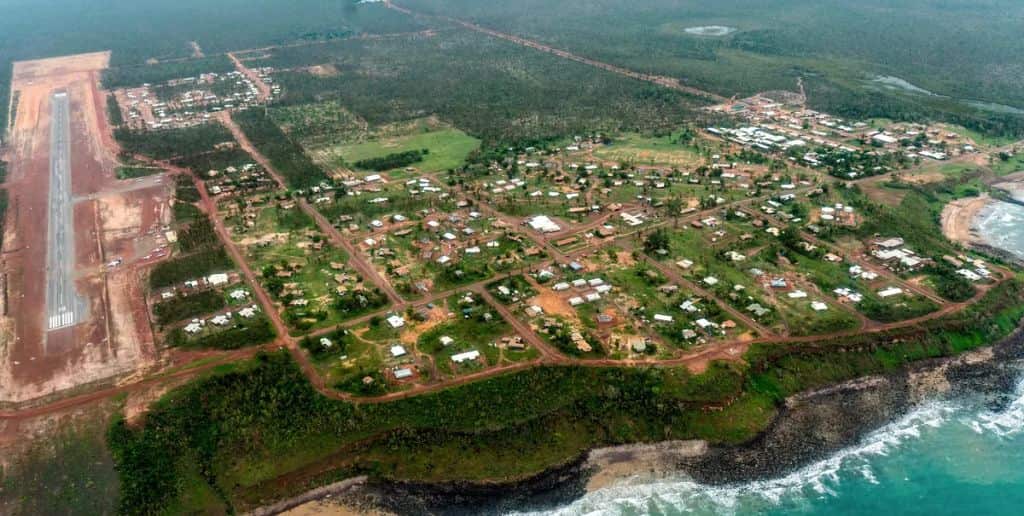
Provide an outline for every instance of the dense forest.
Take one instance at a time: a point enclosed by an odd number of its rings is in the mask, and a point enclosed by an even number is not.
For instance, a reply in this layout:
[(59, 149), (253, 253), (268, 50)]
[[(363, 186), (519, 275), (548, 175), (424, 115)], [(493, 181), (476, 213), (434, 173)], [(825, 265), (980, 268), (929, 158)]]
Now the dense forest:
[(691, 118), (704, 102), (672, 90), (665, 89), (464, 30), (449, 30), (430, 37), (398, 37), (379, 40), (347, 40), (312, 46), (280, 48), (253, 64), (290, 68), (329, 63), (343, 72), (333, 76), (317, 76), (304, 72), (281, 72), (275, 77), (285, 90), (284, 106), (328, 100), (344, 105), (351, 113), (374, 126), (431, 115), (435, 115), (489, 144), (547, 139), (602, 130), (645, 130), (676, 127), (681, 119)]
[(234, 66), (232, 62), (226, 55), (221, 54), (214, 56), (197, 59), (188, 59), (152, 64), (145, 64), (110, 68), (103, 73), (102, 80), (103, 87), (109, 89), (139, 86), (145, 83), (156, 84), (179, 78), (196, 77), (204, 73), (224, 73), (234, 71)]
[[(678, 78), (687, 83), (728, 96), (775, 89), (795, 90), (797, 77), (808, 79), (809, 100), (816, 108), (849, 116), (929, 117), (946, 120), (989, 131), (1024, 134), (1024, 66), (1019, 65), (1024, 43), (1018, 36), (1024, 4), (1011, 0), (888, 1), (798, 0), (700, 2), (696, 0), (651, 0), (639, 4), (626, 0), (594, 0), (589, 2), (530, 0), (508, 3), (467, 0), (406, 0), (400, 4), (416, 10), (475, 21), (487, 27), (539, 40), (583, 55), (633, 69)], [(923, 89), (926, 93), (880, 88), (871, 82), (878, 76), (899, 77)], [(736, 29), (731, 35), (715, 38), (690, 34), (685, 29), (707, 25), (722, 25)]]
[(125, 128), (115, 129), (114, 135), (122, 149), (122, 153), (130, 155), (139, 154), (159, 160), (188, 157), (212, 151), (220, 144), (234, 142), (234, 138), (226, 128), (219, 124), (203, 124), (191, 127), (176, 129), (146, 130), (133, 130)]

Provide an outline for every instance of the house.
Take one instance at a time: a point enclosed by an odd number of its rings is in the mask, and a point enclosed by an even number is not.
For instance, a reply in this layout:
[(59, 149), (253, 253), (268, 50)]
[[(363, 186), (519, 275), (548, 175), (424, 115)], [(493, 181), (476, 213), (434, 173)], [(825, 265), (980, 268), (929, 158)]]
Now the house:
[(228, 275), (224, 273), (219, 273), (215, 274), (212, 274), (207, 277), (207, 281), (210, 285), (215, 286), (226, 284), (229, 280)]
[(571, 287), (568, 283), (564, 282), (560, 282), (556, 284), (551, 288), (555, 291), (563, 291), (567, 290)]
[(408, 368), (397, 368), (393, 370), (394, 379), (401, 380), (409, 378), (413, 376), (412, 370)]
[(463, 363), (469, 361), (474, 361), (479, 359), (480, 355), (479, 351), (473, 350), (453, 355), (452, 354), (451, 360), (456, 363)]
[(811, 303), (811, 307), (813, 311), (819, 312), (828, 310), (828, 306), (825, 302), (816, 301)]
[(601, 297), (599, 293), (595, 292), (585, 295), (584, 297), (587, 302), (594, 302), (600, 300)]
[(663, 314), (655, 314), (653, 318), (657, 322), (667, 323), (671, 323), (675, 320), (672, 316)]
[(201, 323), (196, 322), (192, 322), (184, 327), (184, 332), (191, 334), (195, 334), (201, 331), (202, 327)]
[(527, 221), (528, 225), (533, 229), (542, 233), (552, 233), (560, 231), (561, 227), (559, 226), (546, 215), (539, 215), (532, 218)]
[(390, 347), (390, 352), (393, 358), (401, 357), (407, 354), (406, 349), (401, 345), (394, 345)]
[(230, 321), (230, 316), (226, 314), (224, 315), (220, 315), (216, 316), (211, 319), (211, 323), (218, 326), (222, 326), (227, 325)]
[(885, 249), (896, 249), (902, 247), (905, 243), (903, 239), (898, 237), (892, 237), (894, 238), (889, 238), (878, 241), (874, 244), (879, 247)]
[(801, 290), (796, 290), (789, 293), (788, 296), (791, 299), (802, 299), (807, 297), (808, 295), (807, 293)]
[(757, 303), (753, 303), (745, 308), (759, 318), (764, 316), (770, 313), (770, 311), (761, 305)]
[(399, 328), (404, 327), (405, 323), (404, 318), (398, 315), (392, 315), (387, 318), (386, 321), (391, 327), (395, 329)]
[(580, 296), (571, 297), (568, 301), (571, 306), (577, 306), (583, 304), (584, 302), (583, 298), (579, 297)]
[(248, 297), (249, 292), (243, 289), (236, 289), (229, 293), (229, 296), (233, 299), (238, 300), (242, 300)]
[(687, 259), (682, 259), (684, 260), (677, 261), (676, 264), (679, 267), (683, 269), (687, 269), (691, 268), (694, 264), (695, 263), (691, 260)]
[(704, 277), (703, 281), (706, 285), (710, 286), (714, 286), (718, 284), (720, 280), (712, 276), (710, 276), (705, 278)]
[(886, 298), (895, 296), (900, 295), (903, 293), (902, 289), (897, 287), (889, 287), (878, 292), (878, 296), (882, 298)]
[(454, 339), (449, 336), (445, 335), (445, 336), (440, 336), (439, 341), (442, 345), (446, 347), (454, 343)]

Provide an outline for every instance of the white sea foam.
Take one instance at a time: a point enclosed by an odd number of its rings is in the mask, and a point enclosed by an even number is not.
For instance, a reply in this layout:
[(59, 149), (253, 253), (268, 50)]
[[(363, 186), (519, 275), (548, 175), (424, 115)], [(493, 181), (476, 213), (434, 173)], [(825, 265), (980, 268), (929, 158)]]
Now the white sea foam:
[[(815, 497), (834, 496), (844, 474), (857, 475), (874, 484), (879, 483), (871, 466), (871, 457), (885, 456), (905, 442), (920, 438), (923, 429), (939, 427), (951, 420), (959, 408), (952, 403), (936, 401), (922, 406), (904, 417), (868, 435), (857, 445), (841, 450), (829, 458), (809, 465), (783, 477), (740, 484), (720, 486), (705, 486), (688, 479), (661, 480), (652, 482), (628, 479), (616, 485), (589, 493), (569, 506), (534, 514), (603, 516), (660, 513), (715, 514), (734, 514), (741, 505), (747, 510), (753, 507), (770, 507), (784, 504), (800, 506), (802, 500)], [(1024, 425), (1024, 401), (1021, 401), (1020, 416)]]
[(1002, 438), (1018, 436), (1024, 429), (1024, 378), (1018, 383), (1015, 393), (1015, 399), (1004, 409), (997, 411), (984, 411), (964, 421), (966, 425), (979, 434), (989, 433)]

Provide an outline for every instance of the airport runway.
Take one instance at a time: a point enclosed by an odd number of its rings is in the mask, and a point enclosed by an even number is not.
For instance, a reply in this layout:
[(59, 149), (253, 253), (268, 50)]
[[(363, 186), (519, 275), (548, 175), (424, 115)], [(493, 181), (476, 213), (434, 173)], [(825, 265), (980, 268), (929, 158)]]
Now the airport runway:
[(86, 303), (76, 292), (74, 282), (74, 263), (75, 259), (70, 160), (70, 105), (67, 92), (57, 92), (51, 98), (50, 180), (48, 210), (47, 284), (46, 288), (47, 310), (47, 331), (70, 327), (85, 319)]

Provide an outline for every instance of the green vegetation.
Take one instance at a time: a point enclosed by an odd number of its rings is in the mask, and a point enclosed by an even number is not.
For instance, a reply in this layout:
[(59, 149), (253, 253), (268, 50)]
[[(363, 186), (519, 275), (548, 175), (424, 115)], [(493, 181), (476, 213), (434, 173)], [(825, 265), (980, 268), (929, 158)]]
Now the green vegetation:
[[(625, 370), (582, 368), (542, 368), (393, 403), (355, 406), (316, 395), (286, 354), (262, 355), (257, 363), (192, 384), (156, 404), (144, 427), (134, 430), (120, 422), (111, 427), (110, 440), (122, 477), (122, 509), (133, 514), (169, 509), (179, 499), (194, 499), (199, 490), (216, 493), (211, 502), (215, 508), (229, 503), (238, 510), (255, 502), (243, 496), (279, 474), (348, 446), (346, 465), (389, 477), (428, 471), (402, 464), (432, 458), (436, 469), (428, 477), (478, 478), (499, 473), (498, 468), (528, 474), (551, 463), (569, 459), (596, 443), (628, 442), (646, 435), (688, 435), (686, 416), (695, 416), (704, 403), (713, 403), (736, 394), (738, 369), (732, 366), (714, 367), (698, 378), (677, 369)], [(482, 447), (480, 455), (454, 452), (463, 446), (497, 439), (506, 444), (493, 450), (506, 449), (524, 460), (493, 464), (490, 445)], [(558, 420), (570, 421), (579, 431), (562, 444), (531, 451), (536, 438), (558, 429)], [(430, 453), (408, 453), (429, 443)], [(182, 481), (197, 474), (201, 480), (198, 485)], [(701, 384), (714, 384), (715, 389), (703, 390)]]
[(178, 245), (182, 252), (190, 252), (206, 248), (212, 248), (219, 247), (220, 243), (212, 222), (209, 218), (204, 216), (197, 219), (186, 228), (178, 233)]
[(226, 303), (223, 292), (216, 290), (206, 290), (185, 295), (178, 295), (169, 300), (158, 303), (151, 308), (158, 324), (164, 325), (192, 318), (197, 316), (214, 312), (225, 307)]
[(702, 102), (672, 90), (663, 89), (466, 30), (450, 30), (428, 38), (418, 37), (338, 41), (315, 47), (276, 48), (270, 57), (255, 62), (280, 68), (290, 68), (328, 63), (345, 72), (332, 76), (318, 76), (303, 72), (281, 72), (274, 77), (284, 90), (283, 103), (288, 106), (329, 100), (343, 106), (347, 111), (374, 127), (433, 115), (483, 141), (486, 147), (498, 142), (549, 140), (573, 133), (584, 134), (599, 130), (672, 128)]
[[(419, 11), (470, 20), (492, 29), (528, 37), (595, 59), (635, 70), (681, 79), (687, 83), (728, 97), (770, 90), (795, 90), (797, 78), (802, 76), (811, 108), (853, 118), (886, 117), (899, 120), (942, 119), (989, 133), (1024, 134), (1024, 93), (1018, 71), (1005, 67), (1024, 51), (1013, 20), (1023, 6), (1011, 0), (997, 0), (983, 4), (962, 0), (936, 4), (918, 0), (894, 4), (880, 0), (852, 3), (841, 0), (784, 0), (767, 5), (738, 0), (710, 4), (696, 1), (654, 0), (639, 7), (627, 0), (602, 0), (596, 8), (582, 10), (574, 3), (551, 4), (542, 0), (507, 3), (481, 3), (470, 0), (409, 0), (404, 5)], [(704, 25), (726, 25), (739, 30), (726, 37), (701, 37), (688, 34), (682, 29)], [(939, 96), (882, 84), (874, 80), (880, 76), (898, 77)], [(962, 30), (971, 35), (960, 38), (947, 37)], [(905, 52), (907, 48), (929, 49), (925, 52)]]
[(198, 279), (211, 273), (234, 269), (234, 264), (223, 248), (215, 248), (202, 250), (194, 253), (170, 259), (155, 266), (152, 270), (150, 276), (150, 286), (155, 289), (168, 287), (187, 280)]
[(104, 428), (109, 425), (108, 413), (112, 407), (102, 404), (100, 409), (92, 407), (86, 409), (88, 413), (64, 419), (52, 429), (35, 434), (27, 451), (21, 454), (13, 453), (5, 458), (5, 468), (0, 471), (0, 513), (13, 516), (51, 514), (113, 514), (116, 509), (119, 487), (118, 475), (106, 443)]
[[(145, 426), (132, 429), (120, 422), (112, 426), (109, 437), (122, 479), (122, 508), (129, 512), (155, 512), (211, 492), (202, 509), (247, 509), (269, 497), (282, 497), (310, 485), (284, 486), (271, 482), (280, 475), (332, 455), (331, 467), (349, 474), (360, 472), (390, 478), (429, 481), (515, 479), (571, 459), (592, 446), (674, 438), (704, 438), (716, 442), (748, 441), (769, 424), (783, 398), (798, 392), (868, 374), (890, 371), (920, 358), (946, 356), (993, 342), (1014, 329), (1024, 310), (1018, 303), (1024, 287), (1015, 280), (994, 289), (982, 302), (948, 319), (926, 323), (924, 328), (878, 336), (874, 335), (796, 345), (755, 345), (748, 355), (749, 371), (736, 365), (716, 364), (696, 377), (681, 369), (543, 367), (389, 403), (356, 406), (317, 395), (286, 354), (262, 355), (257, 362), (183, 387), (154, 406)], [(724, 407), (712, 413), (702, 409), (708, 406)], [(460, 453), (468, 446), (476, 453)]]
[(190, 59), (132, 66), (124, 66), (112, 68), (105, 70), (102, 77), (103, 87), (111, 90), (119, 88), (140, 86), (145, 83), (152, 84), (159, 84), (170, 80), (191, 77), (197, 78), (204, 73), (224, 73), (234, 71), (234, 65), (227, 55), (216, 55), (210, 57), (195, 59)]
[(311, 161), (300, 146), (287, 137), (270, 117), (266, 116), (262, 110), (251, 110), (233, 115), (235, 120), (260, 152), (269, 159), (274, 168), (283, 176), (289, 187), (296, 189), (303, 189), (318, 185), (327, 178), (324, 171)]
[[(405, 166), (417, 162), (417, 168), (429, 172), (453, 169), (462, 166), (469, 155), (480, 146), (480, 141), (458, 130), (441, 128), (439, 129), (428, 129), (417, 132), (389, 137), (381, 137), (377, 140), (340, 146), (323, 151), (329, 160), (336, 156), (348, 162), (353, 162), (357, 168), (380, 170), (388, 170)], [(406, 155), (416, 151), (421, 148), (419, 159), (414, 162), (390, 166), (372, 166), (360, 163), (374, 160), (388, 152)]]
[(174, 160), (175, 165), (190, 169), (198, 177), (207, 178), (206, 174), (211, 170), (216, 170), (222, 173), (225, 168), (231, 166), (235, 166), (236, 168), (240, 165), (254, 162), (253, 158), (241, 148), (236, 146), (229, 148), (220, 148), (211, 152), (207, 152), (179, 158)]
[(230, 132), (220, 124), (203, 124), (187, 128), (146, 131), (137, 131), (124, 128), (115, 129), (114, 134), (124, 153), (129, 155), (138, 154), (161, 160), (185, 156), (190, 156), (214, 150), (217, 145), (227, 142), (232, 142), (233, 138)]
[(176, 328), (167, 333), (165, 344), (172, 347), (208, 349), (235, 349), (269, 342), (277, 336), (269, 319), (262, 314), (250, 319), (234, 317), (228, 327), (209, 330), (196, 337), (190, 337), (180, 328)]
[(116, 177), (123, 180), (139, 178), (161, 173), (163, 169), (156, 167), (132, 166), (119, 166), (116, 170)]
[(397, 153), (393, 153), (380, 157), (362, 159), (353, 163), (356, 168), (383, 171), (400, 168), (423, 161), (424, 157), (429, 154), (429, 149), (417, 149)]
[(121, 110), (114, 93), (108, 94), (106, 99), (107, 113), (110, 124), (115, 128), (121, 126), (124, 122)]

